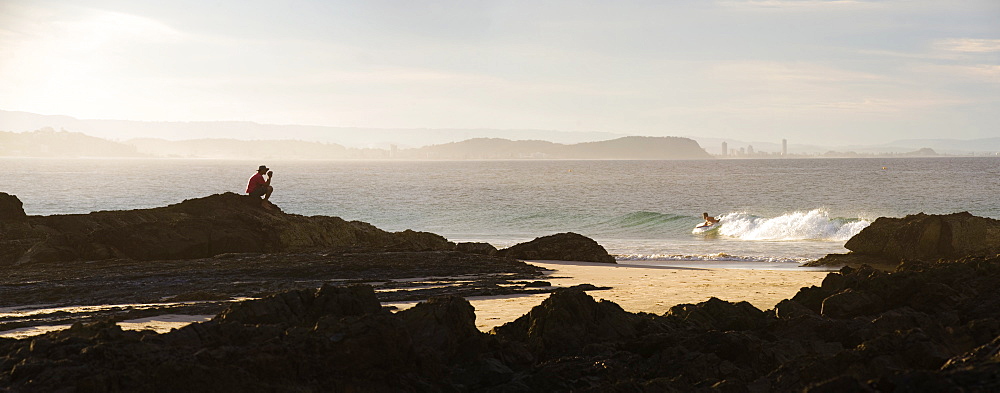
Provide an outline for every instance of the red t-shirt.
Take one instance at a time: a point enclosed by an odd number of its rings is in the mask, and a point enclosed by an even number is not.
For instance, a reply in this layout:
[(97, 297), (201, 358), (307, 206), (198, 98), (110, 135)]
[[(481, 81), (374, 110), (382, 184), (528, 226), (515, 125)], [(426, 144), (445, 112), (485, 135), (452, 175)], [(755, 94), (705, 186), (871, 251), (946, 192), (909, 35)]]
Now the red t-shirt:
[(246, 192), (247, 194), (251, 193), (260, 186), (266, 184), (262, 174), (258, 173), (250, 177)]

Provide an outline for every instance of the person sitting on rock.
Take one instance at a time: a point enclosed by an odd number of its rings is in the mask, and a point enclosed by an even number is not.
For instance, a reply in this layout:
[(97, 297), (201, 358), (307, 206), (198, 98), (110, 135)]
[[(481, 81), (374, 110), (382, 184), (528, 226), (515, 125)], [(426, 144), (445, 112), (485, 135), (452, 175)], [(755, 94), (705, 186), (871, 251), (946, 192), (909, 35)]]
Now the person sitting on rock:
[[(263, 197), (262, 202), (262, 207), (271, 211), (272, 208), (268, 199), (273, 191), (273, 188), (270, 184), (273, 177), (273, 171), (271, 171), (264, 165), (260, 165), (256, 174), (252, 176), (249, 180), (246, 192), (253, 197), (259, 198)], [(263, 179), (265, 174), (267, 175), (267, 180)]]
[(709, 216), (707, 212), (706, 212), (702, 214), (705, 221), (705, 223), (701, 226), (710, 226), (715, 224), (719, 222), (719, 220), (714, 217)]

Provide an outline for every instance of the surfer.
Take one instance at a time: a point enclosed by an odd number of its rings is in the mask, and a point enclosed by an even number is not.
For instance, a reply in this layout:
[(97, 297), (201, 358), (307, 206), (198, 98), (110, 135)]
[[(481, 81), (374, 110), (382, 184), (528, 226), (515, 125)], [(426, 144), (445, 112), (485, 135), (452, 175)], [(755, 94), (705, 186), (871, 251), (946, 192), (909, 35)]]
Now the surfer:
[(701, 226), (710, 226), (715, 224), (719, 222), (719, 220), (714, 217), (709, 216), (707, 212), (706, 212), (702, 214), (705, 221), (705, 223)]

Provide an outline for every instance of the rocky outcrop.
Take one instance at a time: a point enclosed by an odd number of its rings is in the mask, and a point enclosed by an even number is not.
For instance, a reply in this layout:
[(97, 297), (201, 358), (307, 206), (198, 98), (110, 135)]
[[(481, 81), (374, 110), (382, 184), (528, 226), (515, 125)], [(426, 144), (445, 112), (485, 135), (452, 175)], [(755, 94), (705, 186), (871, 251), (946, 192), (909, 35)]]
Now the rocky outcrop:
[(549, 260), (616, 263), (615, 258), (608, 254), (607, 250), (595, 241), (582, 235), (570, 232), (537, 238), (529, 242), (518, 244), (509, 248), (498, 251), (498, 255), (512, 258), (530, 260)]
[(0, 220), (20, 220), (26, 218), (22, 203), (16, 196), (1, 192), (0, 193)]
[(919, 260), (930, 261), (968, 256), (981, 256), (1000, 254), (1000, 220), (973, 216), (968, 212), (945, 215), (928, 215), (923, 213), (899, 218), (878, 218), (869, 226), (847, 241), (845, 247), (852, 251), (847, 254), (833, 254), (807, 265), (814, 266), (858, 266), (865, 264), (889, 269), (894, 267), (903, 260)]
[(597, 301), (578, 288), (558, 290), (526, 315), (487, 334), (476, 331), (474, 309), (465, 299), (442, 296), (393, 314), (381, 308), (371, 286), (351, 286), (292, 291), (234, 305), (214, 319), (167, 333), (123, 331), (112, 323), (78, 324), (69, 329), (23, 340), (0, 339), (0, 391), (282, 391), (581, 392), (887, 392), (996, 391), (1000, 342), (1000, 256), (901, 265), (893, 272), (846, 267), (828, 276), (821, 286), (805, 288), (770, 311), (717, 299), (676, 306), (663, 316), (628, 312), (611, 302)]
[(492, 245), (488, 243), (480, 242), (461, 242), (456, 245), (456, 250), (462, 252), (474, 254), (484, 255), (491, 256), (496, 254), (498, 250)]
[[(160, 208), (123, 211), (104, 211), (87, 214), (0, 218), (0, 265), (46, 262), (122, 258), (141, 260), (184, 259), (202, 258), (227, 253), (267, 253), (327, 249), (350, 250), (424, 251), (454, 249), (454, 244), (435, 234), (411, 231), (390, 233), (363, 222), (350, 222), (334, 217), (287, 214), (277, 208), (268, 210), (261, 207), (259, 199), (232, 193), (226, 193), (190, 200)], [(15, 204), (7, 200), (1, 202), (7, 212)]]

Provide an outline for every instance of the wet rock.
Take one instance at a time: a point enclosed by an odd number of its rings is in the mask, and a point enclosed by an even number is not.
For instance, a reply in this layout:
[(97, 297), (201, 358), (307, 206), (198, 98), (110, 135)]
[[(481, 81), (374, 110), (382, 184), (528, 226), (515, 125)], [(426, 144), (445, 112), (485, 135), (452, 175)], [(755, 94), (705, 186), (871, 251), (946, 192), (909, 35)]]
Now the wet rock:
[(533, 281), (524, 284), (525, 289), (526, 288), (535, 288), (548, 287), (552, 286), (551, 282), (545, 281)]
[(221, 323), (237, 323), (253, 325), (262, 324), (290, 324), (294, 325), (313, 324), (321, 317), (330, 317), (359, 316), (367, 314), (375, 314), (381, 312), (381, 305), (370, 286), (359, 285), (344, 287), (326, 285), (318, 290), (303, 290), (284, 292), (255, 301), (238, 303), (234, 304), (214, 319)]
[(537, 238), (529, 242), (518, 244), (509, 248), (498, 251), (498, 255), (512, 258), (530, 260), (549, 260), (616, 263), (615, 259), (599, 244), (595, 241), (582, 235), (570, 232)]

